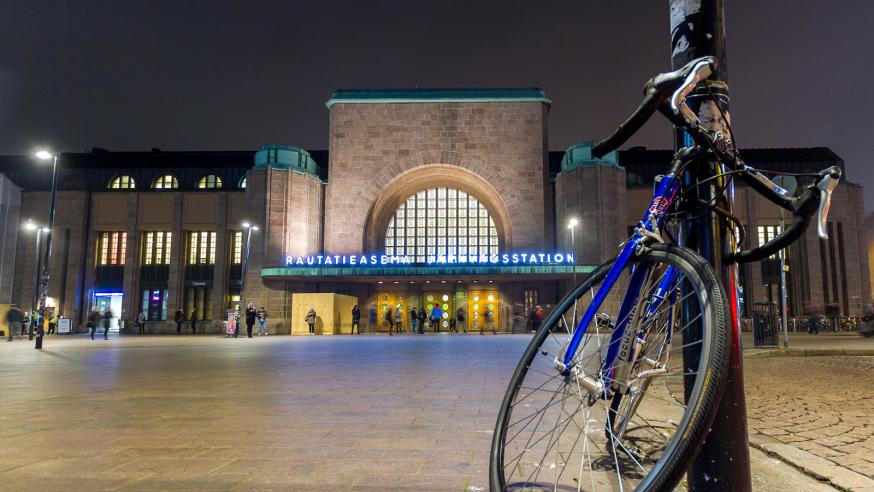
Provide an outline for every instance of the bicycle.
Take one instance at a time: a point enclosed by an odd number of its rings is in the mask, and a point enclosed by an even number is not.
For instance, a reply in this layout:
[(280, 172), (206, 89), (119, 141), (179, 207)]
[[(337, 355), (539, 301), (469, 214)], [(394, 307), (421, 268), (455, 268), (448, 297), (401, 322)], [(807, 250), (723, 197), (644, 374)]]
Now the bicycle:
[[(755, 261), (766, 258), (801, 237), (816, 213), (819, 236), (823, 238), (831, 195), (842, 173), (836, 166), (815, 174), (816, 180), (796, 198), (755, 169), (743, 163), (730, 136), (703, 128), (685, 100), (695, 86), (705, 88), (720, 110), (719, 102), (705, 82), (715, 68), (715, 58), (704, 56), (675, 71), (657, 75), (646, 84), (644, 100), (634, 113), (609, 137), (592, 147), (593, 156), (600, 157), (624, 144), (657, 110), (690, 137), (692, 144), (676, 152), (668, 173), (657, 182), (654, 196), (632, 236), (623, 243), (617, 257), (600, 266), (566, 295), (532, 338), (511, 379), (499, 413), (492, 442), (489, 475), (491, 490), (631, 490), (666, 490), (676, 485), (702, 444), (717, 409), (731, 354), (729, 301), (708, 261), (672, 240), (677, 219), (700, 210), (721, 215), (737, 226), (733, 240), (743, 244), (743, 227), (735, 217), (711, 203), (689, 198), (689, 192), (705, 184), (726, 190), (734, 176), (739, 177), (754, 190), (796, 215), (793, 224), (760, 248), (724, 255), (723, 263)], [(718, 166), (714, 177), (689, 186), (684, 184), (685, 171), (692, 166)]]

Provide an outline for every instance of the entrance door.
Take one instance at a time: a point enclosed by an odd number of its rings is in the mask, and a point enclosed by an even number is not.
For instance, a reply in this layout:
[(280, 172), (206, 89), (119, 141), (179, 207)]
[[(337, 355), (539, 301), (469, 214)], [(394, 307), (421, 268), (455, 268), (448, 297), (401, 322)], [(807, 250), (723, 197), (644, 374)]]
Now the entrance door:
[[(423, 293), (423, 301), (426, 312), (426, 316), (430, 319), (431, 310), (436, 305), (440, 306), (443, 313), (437, 331), (448, 331), (450, 326), (449, 319), (455, 315), (453, 308), (453, 297), (451, 292), (436, 291), (432, 292), (427, 291)], [(428, 326), (433, 332), (435, 327)]]
[[(108, 308), (111, 312), (112, 316), (109, 329), (110, 332), (118, 332), (119, 330), (118, 322), (121, 311), (123, 294), (119, 293), (100, 293), (95, 294), (94, 303), (94, 308), (98, 310), (103, 315)], [(102, 319), (100, 327), (102, 330)]]
[(469, 301), (470, 327), (471, 331), (479, 331), (481, 326), (485, 330), (491, 331), (493, 329), (491, 325), (493, 323), (495, 331), (500, 330), (499, 319), (498, 315), (499, 297), (497, 290), (487, 290), (485, 291), (471, 291), (468, 297)]
[(404, 331), (408, 331), (408, 320), (407, 297), (405, 292), (379, 292), (377, 296), (378, 300), (378, 308), (377, 331), (383, 331), (387, 332), (389, 328), (385, 316), (387, 311), (391, 309), (393, 318), (398, 309), (400, 309), (402, 326)]
[(148, 320), (155, 321), (167, 319), (167, 307), (168, 289), (143, 289), (143, 301), (142, 310)]

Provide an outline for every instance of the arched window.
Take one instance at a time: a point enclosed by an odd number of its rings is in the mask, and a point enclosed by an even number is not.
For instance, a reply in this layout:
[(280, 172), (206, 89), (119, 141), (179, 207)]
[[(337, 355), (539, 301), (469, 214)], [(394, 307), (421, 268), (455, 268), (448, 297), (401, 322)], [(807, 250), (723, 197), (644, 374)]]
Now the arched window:
[(202, 177), (198, 182), (197, 189), (217, 189), (222, 188), (222, 181), (220, 177), (214, 174), (210, 174)]
[(153, 189), (176, 189), (179, 187), (178, 182), (175, 176), (169, 174), (160, 176), (153, 181), (152, 186)]
[(135, 182), (132, 176), (128, 175), (121, 175), (112, 179), (108, 187), (110, 189), (135, 189)]
[(247, 177), (245, 176), (240, 179), (238, 187), (241, 189), (246, 189), (247, 181)]
[(425, 263), (439, 261), (442, 257), (446, 262), (458, 256), (478, 257), (498, 254), (499, 244), (496, 226), (484, 205), (474, 197), (460, 190), (448, 188), (433, 188), (420, 191), (410, 197), (397, 209), (388, 226), (385, 238), (386, 255), (408, 257), (413, 263)]

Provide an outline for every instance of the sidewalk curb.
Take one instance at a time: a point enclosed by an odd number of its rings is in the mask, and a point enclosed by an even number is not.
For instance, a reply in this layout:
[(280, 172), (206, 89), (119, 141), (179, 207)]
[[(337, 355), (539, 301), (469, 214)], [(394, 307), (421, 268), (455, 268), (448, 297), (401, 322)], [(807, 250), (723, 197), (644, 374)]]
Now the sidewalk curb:
[(770, 456), (778, 458), (806, 475), (830, 485), (842, 491), (867, 490), (874, 488), (874, 480), (845, 467), (838, 465), (827, 459), (815, 455), (791, 445), (778, 442), (759, 434), (750, 434), (750, 446), (759, 450)]
[(799, 349), (789, 348), (785, 349), (777, 348), (772, 349), (749, 349), (744, 351), (744, 358), (761, 358), (784, 357), (807, 357), (830, 356), (874, 356), (874, 349)]

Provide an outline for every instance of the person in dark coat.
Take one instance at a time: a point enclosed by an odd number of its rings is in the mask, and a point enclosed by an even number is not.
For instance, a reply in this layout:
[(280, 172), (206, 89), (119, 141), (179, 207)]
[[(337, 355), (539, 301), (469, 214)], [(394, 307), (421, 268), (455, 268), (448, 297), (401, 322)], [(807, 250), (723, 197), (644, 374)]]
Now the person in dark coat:
[(427, 318), (425, 307), (421, 307), (419, 310), (418, 316), (419, 322), (419, 332), (420, 334), (424, 334), (425, 326), (425, 322)]
[(413, 333), (418, 333), (418, 326), (417, 328), (418, 320), (418, 314), (417, 310), (414, 306), (410, 312), (411, 324), (411, 328), (410, 332)]
[(388, 307), (384, 315), (384, 327), (387, 325), (389, 333), (389, 336), (393, 336), (393, 330), (394, 326), (393, 317), (393, 311), (391, 307)]
[[(113, 314), (111, 310), (107, 309), (104, 313), (102, 317), (102, 322), (104, 330), (104, 340), (108, 340), (108, 332)], [(93, 334), (92, 337), (93, 340)]]
[(90, 311), (87, 317), (87, 326), (89, 330), (92, 341), (93, 340), (98, 324), (99, 326), (101, 316), (98, 310), (94, 309)]
[(178, 335), (182, 335), (182, 324), (184, 320), (184, 313), (181, 307), (182, 306), (178, 306), (174, 316), (174, 320), (176, 324), (176, 330)]
[(193, 309), (190, 316), (190, 325), (192, 332), (192, 334), (196, 334), (196, 325), (198, 317), (197, 310)]
[(7, 328), (8, 334), (8, 341), (13, 341), (13, 330), (15, 325), (21, 325), (25, 316), (23, 312), (14, 304), (12, 304), (7, 312), (6, 317)]
[(360, 310), (357, 304), (352, 308), (352, 318), (351, 329), (350, 334), (354, 334), (356, 329), (358, 329), (358, 333), (360, 336)]
[(252, 339), (253, 328), (257, 318), (257, 312), (252, 303), (249, 303), (246, 309), (245, 314), (245, 319), (247, 330), (247, 337)]

